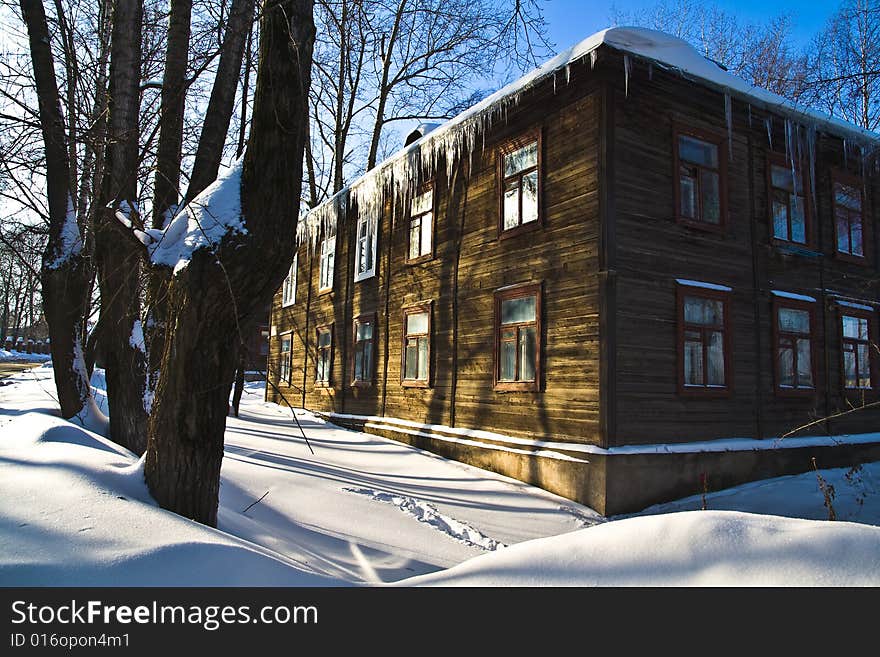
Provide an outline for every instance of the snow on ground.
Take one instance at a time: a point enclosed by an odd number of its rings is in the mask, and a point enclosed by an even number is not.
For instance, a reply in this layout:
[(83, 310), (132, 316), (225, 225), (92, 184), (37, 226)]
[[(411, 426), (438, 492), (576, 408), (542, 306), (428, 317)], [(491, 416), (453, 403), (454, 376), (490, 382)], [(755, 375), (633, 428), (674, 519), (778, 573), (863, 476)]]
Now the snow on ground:
[[(517, 481), (436, 456), (381, 437), (340, 429), (303, 410), (296, 413), (314, 453), (310, 452), (288, 409), (264, 402), (261, 383), (248, 383), (240, 418), (229, 418), (222, 474), (218, 530), (204, 527), (156, 507), (143, 484), (142, 462), (112, 442), (56, 417), (51, 367), (42, 366), (14, 375), (0, 390), (0, 585), (256, 585), (303, 586), (396, 583), (406, 585), (620, 585), (795, 585), (877, 586), (880, 574), (880, 463), (854, 470), (821, 470), (826, 481), (835, 486), (837, 516), (849, 522), (829, 522), (815, 473), (769, 480), (706, 495), (706, 512), (700, 496), (652, 508), (635, 517), (603, 519), (588, 508)], [(99, 390), (104, 384), (99, 370), (91, 381)]]
[(43, 354), (29, 353), (21, 351), (13, 350), (0, 349), (0, 362), (45, 362), (51, 360), (51, 356), (48, 354)]

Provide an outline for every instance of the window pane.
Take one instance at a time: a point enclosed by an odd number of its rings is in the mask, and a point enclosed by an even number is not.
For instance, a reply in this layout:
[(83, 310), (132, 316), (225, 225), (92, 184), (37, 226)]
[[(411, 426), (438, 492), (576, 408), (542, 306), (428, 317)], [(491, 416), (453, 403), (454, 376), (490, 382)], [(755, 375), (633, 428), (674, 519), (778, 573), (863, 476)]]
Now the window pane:
[(850, 388), (854, 388), (858, 387), (858, 383), (856, 373), (856, 353), (852, 350), (844, 350), (844, 371), (845, 387)]
[(862, 229), (861, 218), (856, 216), (850, 216), (850, 253), (853, 255), (862, 256), (863, 254)]
[(844, 315), (842, 319), (843, 323), (843, 337), (864, 340), (868, 340), (867, 335), (868, 321), (864, 318), (849, 316)]
[[(515, 378), (516, 348), (515, 339), (502, 341), (501, 345), (500, 364), (499, 380), (504, 381), (513, 381)], [(510, 332), (515, 334), (516, 330)]]
[(704, 166), (714, 168), (718, 168), (718, 146), (686, 135), (679, 135), (679, 158), (691, 162)]
[(357, 325), (357, 340), (368, 340), (372, 338), (372, 322), (359, 322)]
[(835, 201), (837, 205), (841, 205), (850, 209), (858, 211), (861, 209), (861, 195), (859, 189), (852, 186), (839, 183), (835, 183)]
[(529, 322), (534, 322), (536, 319), (536, 296), (528, 296), (513, 299), (503, 300), (501, 304), (501, 324), (507, 324)]
[(857, 353), (859, 380), (858, 387), (868, 388), (871, 387), (869, 346), (866, 344), (859, 344), (857, 347)]
[(520, 375), (519, 380), (524, 381), (535, 381), (535, 367), (536, 339), (535, 328), (531, 327), (523, 327), (519, 333), (519, 345)]
[(794, 387), (793, 349), (789, 346), (780, 346), (778, 351), (780, 386), (785, 387)]
[(684, 306), (685, 322), (689, 324), (694, 324), (708, 326), (721, 326), (723, 323), (723, 302), (719, 300), (700, 297), (691, 297), (687, 296), (684, 300)]
[(428, 377), (428, 340), (426, 337), (418, 338), (418, 379), (427, 381)]
[(721, 332), (716, 331), (709, 333), (709, 342), (707, 351), (708, 365), (708, 370), (707, 374), (708, 378), (707, 385), (712, 385), (723, 386), (725, 382), (724, 364), (723, 335)]
[(420, 250), (418, 255), (425, 255), (431, 252), (431, 235), (433, 220), (432, 213), (427, 213), (422, 217), (421, 222)]
[(810, 320), (809, 311), (789, 308), (778, 308), (778, 326), (780, 331), (793, 333), (810, 334)]
[(806, 339), (800, 339), (797, 341), (798, 373), (798, 387), (813, 387), (813, 382), (811, 362), (811, 355), (810, 340)]
[(687, 340), (684, 345), (684, 369), (685, 385), (703, 385), (703, 362), (702, 358), (703, 354), (702, 345), (702, 341), (695, 341)]
[(328, 331), (321, 331), (318, 335), (318, 347), (329, 347), (331, 342), (331, 333)]
[(696, 214), (697, 203), (696, 196), (696, 181), (688, 167), (682, 167), (680, 174), (680, 193), (681, 217), (688, 219), (696, 219)]
[(421, 312), (417, 313), (408, 314), (406, 318), (406, 331), (407, 335), (420, 334), (426, 334), (428, 331), (428, 312)]
[(416, 339), (407, 340), (405, 359), (405, 378), (409, 379), (413, 379), (417, 378), (418, 370), (418, 340)]
[(411, 215), (422, 214), (432, 210), (433, 200), (433, 190), (429, 190), (413, 198), (411, 205)]
[(504, 217), (503, 215), (504, 228), (505, 230), (516, 227), (519, 223), (519, 186), (517, 181), (506, 185), (504, 196), (503, 205)]
[(719, 175), (713, 172), (703, 171), (701, 177), (702, 209), (702, 215), (701, 220), (708, 223), (716, 224), (720, 223), (720, 204)]
[(364, 368), (363, 367), (363, 346), (355, 347), (354, 360), (354, 380), (363, 380), (364, 376), (363, 375)]
[(409, 258), (412, 259), (419, 257), (421, 250), (420, 240), (421, 236), (421, 217), (417, 217), (412, 219), (410, 223), (409, 246)]
[(837, 251), (845, 253), (850, 253), (850, 236), (848, 216), (846, 212), (838, 209), (836, 215)]
[(362, 357), (363, 364), (362, 369), (363, 375), (363, 379), (367, 380), (371, 378), (373, 369), (372, 360), (373, 362), (373, 346), (372, 342), (367, 342), (362, 345), (363, 351), (363, 359)]
[(283, 337), (282, 340), (282, 346), (281, 348), (282, 352), (289, 352), (291, 349), (291, 338), (289, 337)]
[(771, 167), (771, 171), (772, 187), (777, 188), (784, 189), (788, 191), (794, 191), (794, 187), (792, 179), (792, 173), (790, 168), (773, 164)]
[(538, 220), (538, 197), (537, 193), (538, 181), (538, 172), (535, 171), (522, 177), (522, 218), (521, 223), (524, 224)]
[(802, 243), (806, 242), (805, 199), (803, 196), (792, 195), (790, 200), (791, 214), (791, 240), (795, 242)]
[(504, 173), (505, 177), (510, 176), (527, 169), (537, 166), (537, 142), (533, 142), (528, 145), (504, 156)]
[(773, 236), (779, 239), (789, 240), (788, 215), (788, 208), (786, 204), (777, 201), (773, 201)]

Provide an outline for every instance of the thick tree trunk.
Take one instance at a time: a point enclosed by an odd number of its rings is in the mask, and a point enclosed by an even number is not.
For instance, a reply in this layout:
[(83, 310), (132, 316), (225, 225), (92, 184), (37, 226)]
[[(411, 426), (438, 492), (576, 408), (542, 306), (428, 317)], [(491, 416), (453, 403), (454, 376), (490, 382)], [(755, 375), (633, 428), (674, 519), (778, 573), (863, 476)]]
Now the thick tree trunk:
[(151, 420), (144, 473), (151, 493), (162, 507), (212, 526), (216, 525), (220, 470), (229, 394), (236, 368), (241, 326), (266, 306), (283, 279), (292, 260), (301, 187), (303, 151), (314, 30), (311, 0), (269, 0), (264, 7), (261, 28), (260, 60), (255, 93), (252, 126), (241, 175), (242, 210), (247, 234), (227, 234), (216, 248), (196, 250), (189, 263), (172, 278), (169, 287), (169, 318), (160, 376)]
[(131, 242), (123, 238), (115, 212), (121, 208), (140, 227), (140, 220), (136, 212), (124, 210), (124, 202), (134, 209), (137, 200), (138, 130), (140, 91), (141, 37), (143, 10), (142, 0), (116, 0), (113, 22), (109, 98), (108, 144), (96, 235), (96, 259), (98, 264), (102, 323), (100, 352), (105, 361), (107, 392), (110, 417), (110, 438), (139, 455), (146, 449), (147, 415), (145, 396), (147, 364), (140, 325), (140, 253)]
[(82, 325), (91, 269), (83, 256), (80, 230), (75, 221), (65, 129), (62, 117), (46, 18), (41, 0), (21, 0), (22, 15), (27, 26), (40, 112), (40, 119), (46, 154), (46, 177), (50, 224), (48, 241), (42, 260), (41, 277), (44, 311), (49, 328), (50, 345), (59, 404), (63, 418), (71, 418), (82, 412), (89, 398), (90, 390), (82, 360)]

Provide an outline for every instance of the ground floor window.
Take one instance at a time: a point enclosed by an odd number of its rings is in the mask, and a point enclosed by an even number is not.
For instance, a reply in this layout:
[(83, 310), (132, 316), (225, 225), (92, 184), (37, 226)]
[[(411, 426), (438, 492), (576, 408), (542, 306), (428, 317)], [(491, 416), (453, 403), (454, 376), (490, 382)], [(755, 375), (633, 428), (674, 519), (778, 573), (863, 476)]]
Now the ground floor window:
[(411, 307), (404, 310), (404, 316), (403, 375), (402, 379), (403, 385), (420, 386), (425, 387), (429, 385), (431, 346), (431, 308), (428, 304)]
[(679, 337), (678, 341), (680, 390), (684, 392), (704, 393), (709, 392), (726, 392), (729, 388), (729, 365), (730, 351), (727, 324), (728, 319), (729, 287), (704, 285), (706, 286), (679, 286), (678, 294), (679, 304)]
[(873, 313), (867, 310), (863, 311), (847, 308), (841, 312), (843, 382), (846, 389), (870, 389), (874, 387), (874, 383), (872, 374), (873, 364), (871, 337), (873, 332)]
[(778, 300), (775, 304), (775, 322), (774, 326), (776, 357), (776, 388), (779, 393), (802, 392), (812, 392), (815, 388), (812, 328), (812, 306), (808, 303), (799, 303), (788, 300)]
[(375, 345), (375, 316), (363, 316), (355, 319), (353, 334), (354, 340), (353, 349), (352, 382), (357, 385), (368, 384), (373, 381)]
[(495, 388), (499, 390), (538, 390), (540, 379), (541, 345), (541, 284), (530, 284), (497, 291), (495, 295), (495, 341), (496, 345)]
[(332, 330), (332, 326), (317, 327), (316, 366), (316, 384), (320, 386), (330, 386), (331, 380), (333, 336)]
[(291, 380), (292, 343), (292, 338), (291, 334), (281, 335), (281, 350), (279, 368), (279, 377), (281, 381), (290, 384)]

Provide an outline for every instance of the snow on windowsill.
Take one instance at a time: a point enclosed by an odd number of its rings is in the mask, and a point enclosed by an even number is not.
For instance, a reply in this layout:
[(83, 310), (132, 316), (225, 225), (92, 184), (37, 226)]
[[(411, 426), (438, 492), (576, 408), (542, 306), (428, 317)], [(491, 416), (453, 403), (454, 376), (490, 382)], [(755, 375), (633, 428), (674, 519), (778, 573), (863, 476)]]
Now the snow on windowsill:
[(793, 293), (777, 290), (773, 290), (771, 291), (774, 296), (795, 300), (810, 302), (816, 302), (815, 298), (810, 296)]
[(732, 292), (732, 288), (727, 286), (712, 283), (683, 279), (675, 279), (678, 284), (690, 287), (695, 287), (720, 291)]

